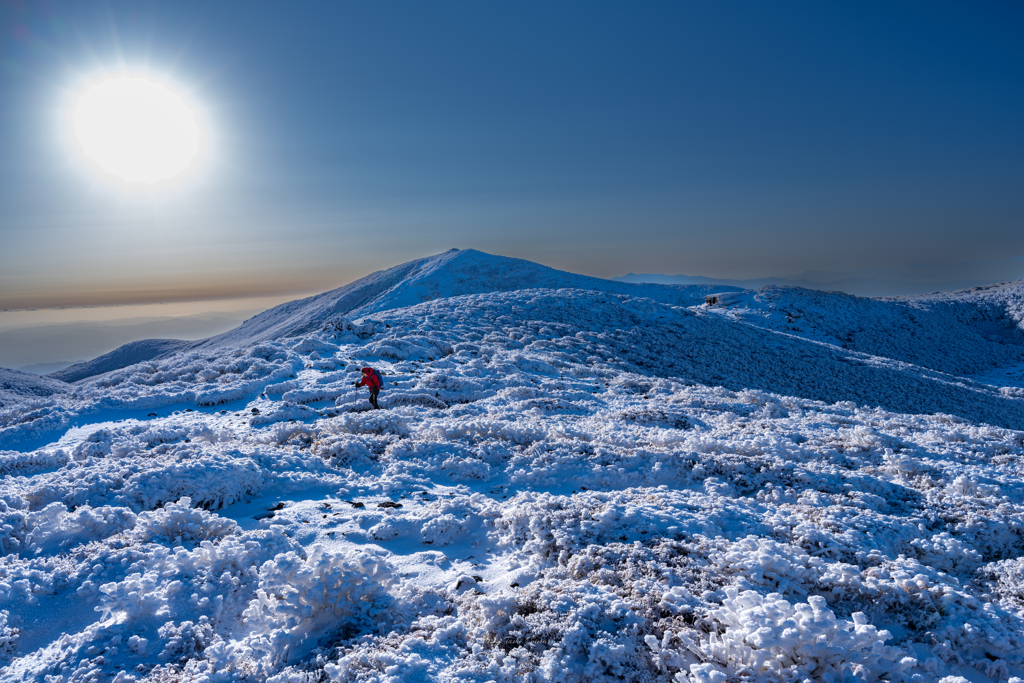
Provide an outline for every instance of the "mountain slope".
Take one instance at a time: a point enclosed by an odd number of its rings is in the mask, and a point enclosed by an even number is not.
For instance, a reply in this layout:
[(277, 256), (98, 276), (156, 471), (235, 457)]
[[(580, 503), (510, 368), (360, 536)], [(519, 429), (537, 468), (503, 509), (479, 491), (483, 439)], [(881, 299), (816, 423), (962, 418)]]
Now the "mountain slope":
[[(833, 403), (844, 401), (905, 413), (944, 413), (1014, 429), (1024, 429), (1024, 401), (993, 387), (964, 380), (923, 367), (768, 330), (715, 314), (710, 308), (687, 309), (658, 303), (648, 299), (583, 291), (539, 289), (451, 298), (376, 315), (391, 327), (374, 336), (367, 353), (386, 359), (440, 355), (433, 348), (475, 352), (492, 366), (504, 367), (505, 372), (518, 373), (517, 361), (499, 360), (499, 355), (554, 353), (562, 362), (597, 366), (610, 362), (633, 373), (654, 378), (674, 378), (736, 391), (755, 390)], [(440, 391), (445, 400), (462, 401), (468, 397)]]
[(452, 250), (371, 274), (344, 286), (318, 295), (281, 304), (249, 319), (236, 328), (205, 340), (190, 342), (175, 340), (148, 339), (130, 343), (98, 358), (51, 373), (47, 376), (72, 382), (146, 361), (164, 357), (188, 348), (213, 348), (243, 345), (304, 334), (322, 328), (328, 321), (341, 317), (351, 318), (453, 296), (534, 288), (574, 288), (649, 297), (658, 301), (687, 306), (702, 303), (706, 294), (723, 288), (699, 285), (691, 286), (635, 285), (560, 271), (525, 260), (491, 255), (474, 250)]
[[(738, 292), (728, 306), (712, 307), (711, 312), (739, 320), (771, 334), (746, 338), (752, 345), (775, 345), (777, 332), (959, 376), (975, 375), (1024, 363), (1024, 284), (1017, 282), (937, 295), (883, 299), (867, 299), (846, 294), (776, 286)], [(203, 341), (147, 340), (130, 344), (100, 358), (51, 374), (56, 379), (75, 381), (140, 362), (162, 358), (186, 348), (211, 349), (242, 346), (306, 334), (323, 328), (331, 319), (377, 317), (387, 311), (453, 297), (534, 289), (568, 289), (642, 298), (679, 308), (703, 304), (705, 295), (722, 287), (621, 283), (559, 271), (532, 262), (482, 253), (474, 250), (453, 250), (374, 273), (343, 287), (322, 294), (282, 304), (252, 318), (230, 331)], [(729, 346), (734, 341), (723, 338), (722, 343)]]
[(453, 250), (438, 255), (406, 263), (367, 276), (340, 288), (311, 297), (282, 304), (250, 319), (235, 329), (207, 340), (201, 346), (205, 348), (249, 343), (298, 335), (320, 328), (327, 321), (337, 316), (355, 318), (386, 310), (401, 308), (437, 299), (464, 295), (538, 288), (572, 288), (642, 296), (677, 305), (694, 305), (703, 303), (705, 293), (718, 290), (709, 286), (634, 285), (560, 271), (525, 260), (492, 255), (474, 250)]
[(45, 397), (64, 392), (69, 388), (64, 382), (51, 378), (0, 367), (0, 408), (33, 397)]
[(70, 383), (139, 363), (173, 354), (196, 346), (199, 342), (170, 339), (146, 339), (123, 345), (111, 352), (85, 362), (75, 364), (47, 375), (47, 377)]
[[(3, 681), (146, 680), (326, 681), (335, 680), (514, 681), (549, 672), (548, 679), (633, 682), (833, 680), (1004, 682), (1024, 673), (1024, 614), (1021, 610), (1024, 486), (1020, 464), (1024, 405), (1022, 395), (756, 323), (802, 321), (807, 336), (842, 331), (846, 322), (876, 320), (880, 337), (896, 318), (952, 306), (948, 324), (955, 334), (990, 297), (993, 316), (1012, 316), (1014, 291), (959, 293), (920, 303), (808, 298), (806, 290), (744, 292), (732, 306), (686, 306), (592, 289), (539, 288), (444, 297), (364, 315), (365, 326), (330, 327), (242, 346), (194, 348), (81, 381), (71, 390), (0, 407), (0, 647)], [(369, 363), (384, 372), (383, 410), (373, 410), (352, 380)], [(417, 290), (402, 284), (390, 294), (431, 294), (433, 273), (425, 268)]]
[(890, 299), (867, 299), (837, 292), (826, 292), (788, 287), (766, 287), (736, 295), (726, 307), (715, 307), (714, 312), (740, 319), (752, 325), (838, 346), (868, 354), (911, 363), (939, 371), (959, 375), (972, 375), (992, 368), (1024, 362), (1024, 282), (1020, 281), (941, 294)]

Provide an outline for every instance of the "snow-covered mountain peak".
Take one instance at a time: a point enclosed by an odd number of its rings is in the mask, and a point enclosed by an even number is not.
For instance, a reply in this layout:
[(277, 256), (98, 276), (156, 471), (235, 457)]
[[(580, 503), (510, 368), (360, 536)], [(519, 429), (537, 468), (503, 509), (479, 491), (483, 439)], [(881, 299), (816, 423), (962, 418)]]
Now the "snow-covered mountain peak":
[(438, 299), (466, 295), (543, 288), (555, 289), (568, 288), (644, 296), (666, 303), (693, 305), (701, 303), (711, 287), (701, 285), (689, 286), (645, 285), (623, 283), (561, 271), (526, 260), (489, 254), (475, 250), (453, 249), (436, 255), (412, 261), (368, 275), (345, 286), (314, 296), (286, 303), (259, 314), (235, 329), (210, 339), (202, 346), (211, 347), (242, 344), (299, 335), (322, 327), (326, 321), (341, 316), (354, 319), (382, 311), (396, 309)]

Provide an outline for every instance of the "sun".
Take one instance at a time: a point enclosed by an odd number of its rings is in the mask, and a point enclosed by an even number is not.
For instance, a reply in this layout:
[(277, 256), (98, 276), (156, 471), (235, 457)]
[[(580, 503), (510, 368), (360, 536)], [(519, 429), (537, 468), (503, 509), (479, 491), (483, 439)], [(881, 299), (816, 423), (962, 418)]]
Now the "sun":
[(89, 87), (78, 101), (74, 113), (74, 128), (77, 139), (86, 155), (105, 171), (129, 183), (150, 185), (173, 178), (192, 166), (199, 152), (200, 132), (195, 114), (183, 98), (161, 83), (139, 77), (121, 77), (103, 81)]

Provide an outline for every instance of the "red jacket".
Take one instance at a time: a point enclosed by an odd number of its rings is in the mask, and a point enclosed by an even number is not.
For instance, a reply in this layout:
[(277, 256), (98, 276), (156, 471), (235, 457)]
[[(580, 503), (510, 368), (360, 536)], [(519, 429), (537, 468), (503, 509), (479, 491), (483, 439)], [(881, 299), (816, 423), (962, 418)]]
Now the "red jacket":
[(363, 375), (361, 381), (355, 386), (366, 386), (372, 389), (380, 389), (381, 384), (372, 368), (366, 367), (362, 369)]

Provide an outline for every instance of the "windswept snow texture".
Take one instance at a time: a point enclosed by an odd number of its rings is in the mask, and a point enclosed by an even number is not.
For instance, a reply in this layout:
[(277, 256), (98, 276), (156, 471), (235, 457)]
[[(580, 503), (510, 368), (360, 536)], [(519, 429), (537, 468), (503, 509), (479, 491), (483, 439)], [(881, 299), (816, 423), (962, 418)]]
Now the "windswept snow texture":
[[(555, 283), (559, 286), (447, 296), (444, 288), (416, 306), (378, 308), (353, 321), (319, 310), (299, 335), (191, 350), (104, 373), (46, 396), (27, 389), (0, 410), (0, 676), (4, 681), (564, 681), (711, 682), (752, 681), (1015, 681), (1024, 675), (1024, 391), (973, 380), (1021, 363), (1019, 285), (912, 300), (874, 301), (781, 288), (747, 292), (723, 306)], [(365, 364), (380, 369), (386, 383), (376, 412), (353, 383)]]

